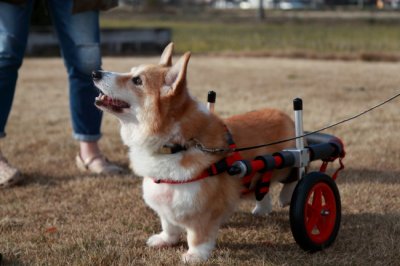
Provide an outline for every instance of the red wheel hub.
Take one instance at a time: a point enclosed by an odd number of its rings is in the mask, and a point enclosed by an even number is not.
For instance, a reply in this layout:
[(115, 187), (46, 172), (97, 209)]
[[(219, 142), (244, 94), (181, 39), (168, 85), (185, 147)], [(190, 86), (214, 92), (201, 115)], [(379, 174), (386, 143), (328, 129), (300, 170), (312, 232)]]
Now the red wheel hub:
[(325, 183), (321, 182), (314, 185), (308, 193), (307, 198), (305, 205), (305, 217), (304, 215), (306, 230), (309, 237), (313, 242), (317, 244), (321, 244), (328, 240), (333, 231), (335, 226), (336, 216), (336, 203), (334, 194), (330, 187)]

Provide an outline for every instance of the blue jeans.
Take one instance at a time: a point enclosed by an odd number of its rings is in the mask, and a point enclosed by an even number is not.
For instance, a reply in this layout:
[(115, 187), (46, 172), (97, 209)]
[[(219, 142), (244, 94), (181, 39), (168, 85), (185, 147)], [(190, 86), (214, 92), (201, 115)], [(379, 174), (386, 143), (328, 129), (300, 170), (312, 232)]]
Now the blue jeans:
[[(72, 14), (72, 0), (48, 0), (49, 9), (60, 45), (64, 63), (68, 73), (70, 109), (74, 134), (74, 138), (81, 141), (97, 141), (101, 136), (100, 130), (102, 114), (93, 104), (98, 92), (92, 83), (91, 72), (101, 68), (99, 17), (98, 11), (94, 11)], [(33, 0), (29, 0), (27, 5), (21, 6), (0, 2), (0, 137), (5, 137), (5, 128), (12, 105), (19, 69), (22, 63), (27, 41), (31, 14), (33, 7)]]

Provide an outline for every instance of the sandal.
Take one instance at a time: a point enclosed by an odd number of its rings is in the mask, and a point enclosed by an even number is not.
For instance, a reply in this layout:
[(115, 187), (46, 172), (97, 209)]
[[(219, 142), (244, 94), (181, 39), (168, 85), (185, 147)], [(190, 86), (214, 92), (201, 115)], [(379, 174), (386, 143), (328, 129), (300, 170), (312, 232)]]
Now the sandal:
[(23, 179), (18, 169), (9, 164), (7, 160), (3, 157), (1, 153), (0, 154), (0, 188), (6, 188), (12, 186), (16, 184)]
[(120, 174), (124, 172), (123, 168), (115, 164), (110, 162), (107, 158), (100, 154), (92, 157), (85, 160), (84, 161), (80, 154), (79, 152), (76, 157), (76, 164), (78, 168), (82, 171), (86, 172), (90, 172), (96, 174)]

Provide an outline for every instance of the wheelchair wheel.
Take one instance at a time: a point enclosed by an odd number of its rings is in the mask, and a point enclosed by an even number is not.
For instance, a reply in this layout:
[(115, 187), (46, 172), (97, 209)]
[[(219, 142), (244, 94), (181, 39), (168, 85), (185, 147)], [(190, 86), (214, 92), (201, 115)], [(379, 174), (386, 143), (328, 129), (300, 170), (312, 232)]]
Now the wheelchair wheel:
[(301, 179), (296, 187), (291, 200), (290, 211), (290, 221), (292, 234), (295, 240), (303, 250), (310, 252), (315, 252), (328, 247), (335, 241), (339, 230), (341, 218), (341, 204), (340, 195), (336, 183), (327, 175), (320, 172), (313, 172), (306, 175)]

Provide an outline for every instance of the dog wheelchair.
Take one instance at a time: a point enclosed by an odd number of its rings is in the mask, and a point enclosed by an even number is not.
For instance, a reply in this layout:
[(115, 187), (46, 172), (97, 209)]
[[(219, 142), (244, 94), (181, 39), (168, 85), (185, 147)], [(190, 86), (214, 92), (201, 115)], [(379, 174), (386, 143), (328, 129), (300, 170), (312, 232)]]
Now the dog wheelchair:
[[(335, 182), (339, 171), (344, 168), (342, 161), (345, 155), (343, 142), (338, 138), (332, 135), (315, 132), (304, 132), (302, 112), (303, 108), (301, 99), (297, 98), (293, 100), (294, 110), (295, 132), (296, 148), (282, 150), (273, 154), (258, 156), (252, 160), (237, 160), (228, 167), (227, 172), (231, 175), (241, 178), (243, 186), (249, 187), (252, 178), (257, 172), (263, 174), (254, 191), (257, 200), (261, 200), (268, 192), (273, 170), (288, 167), (293, 168), (299, 181), (292, 196), (290, 206), (290, 222), (292, 234), (295, 240), (302, 249), (309, 252), (316, 252), (328, 247), (335, 241), (339, 230), (341, 219), (341, 201), (339, 191)], [(340, 167), (330, 177), (326, 172), (328, 163), (339, 160)], [(323, 163), (318, 171), (306, 172), (310, 162), (319, 160)], [(208, 92), (208, 108), (213, 111), (216, 96), (214, 92)], [(241, 193), (249, 192), (249, 190)]]

